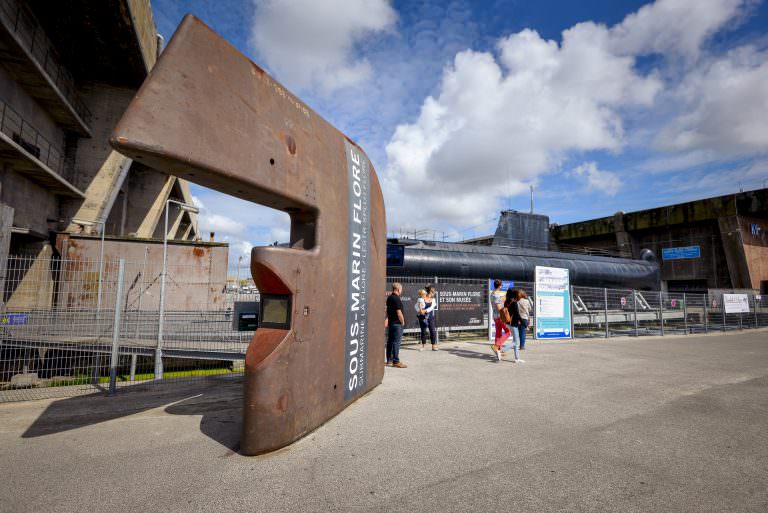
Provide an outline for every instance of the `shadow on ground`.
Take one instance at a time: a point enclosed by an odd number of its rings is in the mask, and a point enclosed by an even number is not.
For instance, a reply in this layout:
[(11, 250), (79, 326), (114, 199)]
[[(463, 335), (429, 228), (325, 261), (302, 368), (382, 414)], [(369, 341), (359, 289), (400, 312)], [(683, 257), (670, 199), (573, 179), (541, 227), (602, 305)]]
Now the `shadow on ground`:
[(135, 385), (128, 391), (121, 391), (116, 397), (108, 397), (102, 394), (94, 394), (53, 401), (22, 435), (22, 438), (33, 438), (81, 428), (163, 407), (166, 413), (176, 415), (201, 415), (200, 432), (233, 451), (238, 451), (241, 425), (243, 393), (242, 378), (209, 378), (199, 383)]

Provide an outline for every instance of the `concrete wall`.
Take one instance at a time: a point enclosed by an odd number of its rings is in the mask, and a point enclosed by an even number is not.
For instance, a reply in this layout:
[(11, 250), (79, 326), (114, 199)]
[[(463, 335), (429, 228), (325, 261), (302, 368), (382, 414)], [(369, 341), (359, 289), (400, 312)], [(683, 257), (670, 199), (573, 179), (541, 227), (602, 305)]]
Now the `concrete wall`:
[[(168, 274), (166, 282), (166, 311), (194, 311), (223, 309), (224, 303), (228, 261), (228, 245), (220, 243), (190, 243), (168, 242)], [(115, 285), (119, 258), (126, 259), (126, 272), (125, 291), (128, 309), (155, 311), (159, 308), (161, 284), (163, 249), (162, 241), (107, 238), (104, 244), (104, 274), (102, 289), (104, 309), (114, 305)], [(62, 283), (56, 297), (56, 304), (61, 308), (91, 308), (95, 305), (98, 280), (98, 262), (101, 243), (99, 237), (75, 236), (61, 233), (57, 244), (62, 254)]]
[(741, 238), (743, 242), (746, 262), (749, 269), (751, 280), (751, 288), (760, 289), (763, 282), (768, 283), (768, 220), (759, 218), (741, 216), (739, 219)]
[(123, 88), (97, 83), (83, 84), (79, 92), (86, 104), (93, 114), (91, 126), (92, 138), (79, 140), (77, 151), (76, 175), (73, 185), (83, 191), (87, 189), (96, 174), (112, 151), (109, 140), (112, 131), (135, 94), (135, 90), (128, 88)]
[(128, 0), (128, 4), (134, 27), (141, 49), (142, 54), (147, 70), (151, 70), (157, 59), (157, 40), (156, 36), (157, 30), (154, 22), (152, 8), (149, 0)]
[[(59, 199), (43, 187), (29, 180), (23, 175), (16, 173), (8, 163), (0, 163), (0, 182), (2, 186), (0, 193), (0, 202), (7, 204), (15, 209), (14, 225), (20, 227), (29, 229), (39, 234), (47, 236), (49, 229), (55, 229), (60, 212)], [(54, 220), (48, 223), (48, 219)]]
[(0, 68), (0, 97), (12, 107), (22, 118), (36, 129), (57, 148), (63, 152), (64, 148), (64, 131), (57, 125), (46, 111), (33, 99), (26, 92), (8, 73), (1, 65)]

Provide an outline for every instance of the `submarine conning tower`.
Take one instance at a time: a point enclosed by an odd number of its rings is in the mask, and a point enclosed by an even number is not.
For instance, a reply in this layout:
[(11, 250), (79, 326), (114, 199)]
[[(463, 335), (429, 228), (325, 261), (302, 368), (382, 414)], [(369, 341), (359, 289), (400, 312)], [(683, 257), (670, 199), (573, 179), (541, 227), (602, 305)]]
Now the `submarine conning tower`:
[(389, 239), (387, 273), (391, 276), (431, 276), (480, 279), (498, 278), (533, 283), (536, 266), (556, 267), (569, 269), (570, 283), (576, 286), (647, 290), (660, 290), (660, 268), (655, 256), (650, 250), (642, 250), (640, 259), (629, 259), (583, 252), (549, 251), (549, 219), (546, 215), (522, 213), (508, 210), (502, 211), (497, 229), (493, 236), (460, 243), (417, 241), (410, 239)]

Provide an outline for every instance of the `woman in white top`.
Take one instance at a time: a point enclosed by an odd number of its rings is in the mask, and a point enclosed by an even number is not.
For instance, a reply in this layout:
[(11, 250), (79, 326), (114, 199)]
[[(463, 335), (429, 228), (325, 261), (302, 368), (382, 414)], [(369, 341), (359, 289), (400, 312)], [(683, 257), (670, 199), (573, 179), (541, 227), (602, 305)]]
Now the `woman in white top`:
[(418, 298), (414, 306), (416, 311), (420, 329), (421, 345), (418, 351), (422, 351), (426, 343), (426, 334), (428, 326), (426, 307), (426, 300), (427, 292), (423, 289), (418, 290)]
[(519, 335), (520, 345), (521, 350), (525, 349), (526, 335), (526, 331), (529, 325), (532, 306), (531, 302), (524, 290), (519, 289), (519, 298), (517, 302), (519, 314), (522, 322), (517, 327)]
[(427, 326), (428, 328), (433, 351), (437, 351), (439, 348), (436, 327), (435, 315), (434, 311), (437, 309), (436, 291), (433, 286), (430, 285), (424, 288), (427, 294), (425, 298), (425, 311)]

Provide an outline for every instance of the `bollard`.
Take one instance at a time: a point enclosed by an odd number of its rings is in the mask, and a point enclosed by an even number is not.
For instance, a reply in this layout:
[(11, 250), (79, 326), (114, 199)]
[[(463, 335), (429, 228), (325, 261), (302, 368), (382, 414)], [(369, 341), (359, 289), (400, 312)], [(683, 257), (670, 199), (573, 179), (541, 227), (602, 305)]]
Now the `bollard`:
[(123, 283), (124, 279), (124, 269), (125, 259), (120, 259), (118, 265), (118, 279), (114, 315), (113, 325), (112, 348), (110, 362), (109, 395), (114, 395), (116, 392), (116, 383), (117, 369), (119, 354), (119, 343), (122, 308)]
[(686, 336), (688, 334), (688, 330), (687, 311), (687, 306), (686, 295), (684, 292), (682, 297), (683, 303), (684, 324), (684, 328)]

